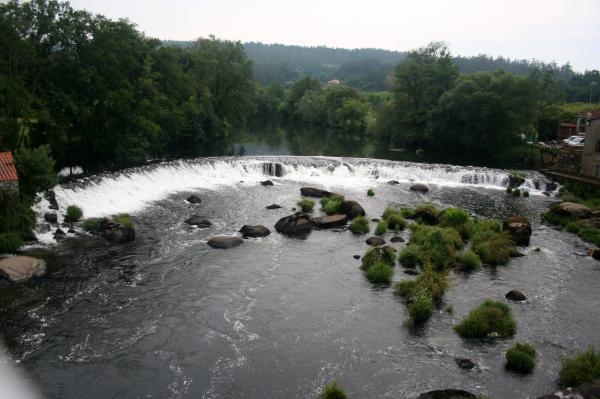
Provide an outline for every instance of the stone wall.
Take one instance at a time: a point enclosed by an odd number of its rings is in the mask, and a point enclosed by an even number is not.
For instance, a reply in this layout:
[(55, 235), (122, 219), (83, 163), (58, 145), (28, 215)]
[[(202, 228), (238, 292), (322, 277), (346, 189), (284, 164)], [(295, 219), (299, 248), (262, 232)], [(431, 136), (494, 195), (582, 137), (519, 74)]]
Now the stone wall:
[(581, 174), (584, 176), (600, 180), (600, 119), (592, 120), (586, 130), (586, 138), (582, 153)]

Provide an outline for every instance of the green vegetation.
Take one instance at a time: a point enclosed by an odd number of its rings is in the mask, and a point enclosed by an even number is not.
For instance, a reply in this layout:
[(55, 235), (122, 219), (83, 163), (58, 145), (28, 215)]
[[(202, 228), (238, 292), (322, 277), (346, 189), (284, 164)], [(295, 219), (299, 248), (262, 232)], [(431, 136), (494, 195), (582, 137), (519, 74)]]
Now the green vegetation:
[(423, 269), (423, 273), (414, 280), (402, 280), (395, 284), (394, 291), (396, 295), (404, 297), (407, 301), (407, 310), (412, 324), (417, 325), (421, 324), (428, 320), (432, 314), (435, 307), (435, 301), (441, 300), (448, 286), (445, 274), (434, 271), (430, 264), (426, 264)]
[(421, 255), (420, 247), (418, 245), (408, 244), (401, 252), (399, 258), (401, 264), (405, 267), (410, 268), (414, 268), (420, 263)]
[(54, 169), (55, 163), (51, 155), (51, 151), (49, 145), (43, 145), (35, 149), (19, 148), (15, 153), (15, 161), (19, 179), (19, 190), (22, 202), (27, 203), (32, 203), (36, 193), (50, 188), (57, 184), (58, 180)]
[(354, 234), (365, 234), (369, 232), (370, 231), (369, 222), (367, 218), (363, 216), (358, 216), (351, 220), (350, 229)]
[(576, 387), (586, 383), (590, 383), (595, 380), (600, 378), (600, 353), (596, 352), (591, 348), (584, 352), (572, 357), (568, 357), (561, 360), (562, 366), (559, 375), (560, 384), (565, 387)]
[(482, 263), (481, 259), (476, 253), (471, 250), (466, 251), (460, 256), (459, 261), (463, 266), (463, 270), (468, 271), (472, 271), (477, 270), (481, 267)]
[(86, 219), (85, 219), (82, 226), (85, 231), (90, 232), (95, 232), (99, 230), (103, 219), (101, 218), (88, 218)]
[(367, 195), (371, 197), (374, 196), (375, 196), (375, 194), (374, 190), (370, 189), (368, 189), (367, 194)]
[(83, 211), (78, 206), (74, 205), (69, 205), (71, 206), (68, 206), (66, 211), (66, 215), (70, 221), (75, 222), (79, 221), (83, 215)]
[(321, 198), (320, 202), (323, 210), (327, 215), (331, 215), (336, 213), (340, 210), (342, 205), (345, 200), (343, 196), (338, 195), (334, 195), (330, 197), (325, 197)]
[(28, 237), (35, 226), (35, 215), (27, 203), (17, 202), (13, 196), (7, 192), (0, 190), (0, 253), (15, 253), (23, 243), (25, 238)]
[(535, 366), (536, 349), (528, 343), (518, 343), (506, 351), (506, 368), (513, 371), (526, 374), (531, 372)]
[(514, 335), (516, 331), (516, 324), (512, 317), (509, 307), (503, 303), (490, 300), (486, 300), (483, 304), (469, 313), (469, 315), (458, 324), (454, 326), (454, 330), (463, 338), (488, 338), (493, 336), (504, 337)]
[(527, 190), (523, 190), (522, 192), (522, 196), (525, 197), (529, 197), (530, 195), (529, 191)]
[(372, 283), (377, 284), (389, 284), (394, 273), (392, 267), (388, 263), (381, 260), (377, 260), (370, 265), (366, 271), (366, 276), (368, 280)]
[(511, 193), (512, 195), (512, 190), (513, 190), (510, 186), (506, 188), (506, 193), (510, 195)]
[(434, 225), (438, 224), (439, 220), (440, 211), (434, 206), (430, 204), (422, 204), (417, 206), (414, 211), (410, 219), (416, 219), (418, 223), (422, 223), (430, 225)]
[(518, 197), (521, 195), (521, 191), (518, 189), (513, 189), (512, 194), (513, 196)]
[(362, 258), (361, 270), (367, 270), (378, 261), (382, 261), (391, 267), (394, 267), (396, 260), (396, 256), (394, 248), (387, 246), (380, 248), (378, 247), (369, 249)]
[(480, 258), (483, 263), (493, 265), (505, 264), (510, 259), (510, 255), (516, 250), (515, 244), (511, 239), (509, 233), (501, 231), (501, 225), (498, 221), (492, 220), (479, 220), (474, 223), (472, 237), (472, 249)]
[(460, 235), (457, 231), (451, 228), (446, 228), (416, 224), (409, 226), (413, 232), (409, 244), (418, 246), (419, 250), (418, 252), (421, 263), (425, 261), (431, 262), (434, 267), (438, 270), (444, 270), (454, 266), (458, 251), (464, 245)]
[(434, 301), (427, 289), (425, 287), (417, 285), (414, 292), (411, 296), (412, 301), (408, 304), (407, 308), (409, 316), (413, 323), (417, 325), (421, 324), (427, 321), (431, 316), (435, 307)]
[(379, 222), (376, 227), (375, 234), (379, 236), (385, 234), (386, 231), (387, 233), (388, 227), (388, 222), (384, 220), (383, 220)]
[(298, 200), (297, 204), (302, 210), (302, 212), (309, 212), (313, 210), (315, 203), (314, 201), (307, 199), (303, 199), (299, 201)]
[(335, 381), (323, 387), (323, 391), (322, 394), (318, 397), (321, 399), (346, 399), (347, 397), (346, 393), (343, 390)]
[(121, 213), (114, 216), (112, 218), (113, 221), (127, 228), (133, 229), (133, 222), (130, 215), (125, 213)]

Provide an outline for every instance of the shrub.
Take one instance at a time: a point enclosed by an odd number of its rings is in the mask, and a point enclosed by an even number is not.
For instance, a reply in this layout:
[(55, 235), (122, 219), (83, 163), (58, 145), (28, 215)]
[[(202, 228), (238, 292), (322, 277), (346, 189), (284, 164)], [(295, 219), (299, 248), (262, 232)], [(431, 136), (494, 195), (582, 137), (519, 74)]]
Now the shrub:
[(374, 197), (375, 193), (372, 189), (368, 189), (367, 194), (367, 195), (372, 197), (373, 195)]
[(415, 245), (409, 244), (402, 250), (399, 257), (400, 263), (404, 266), (408, 268), (415, 268), (420, 261), (421, 254), (419, 246)]
[(377, 284), (389, 284), (393, 275), (393, 270), (391, 266), (387, 263), (381, 260), (377, 260), (367, 269), (366, 276), (368, 280), (372, 283)]
[(352, 221), (350, 225), (350, 229), (353, 233), (358, 234), (365, 234), (369, 232), (370, 230), (369, 226), (369, 222), (367, 218), (363, 216), (356, 216)]
[(388, 223), (384, 220), (381, 220), (377, 225), (375, 232), (376, 235), (382, 235), (387, 231), (388, 227)]
[(330, 197), (323, 197), (320, 201), (322, 205), (323, 210), (327, 215), (331, 215), (337, 213), (340, 209), (342, 205), (345, 200), (343, 196), (338, 195), (334, 195)]
[(565, 358), (561, 360), (562, 366), (559, 375), (560, 385), (567, 387), (575, 387), (585, 383), (589, 383), (596, 379), (600, 378), (600, 353), (596, 353), (593, 348), (587, 349), (587, 351), (572, 357)]
[(83, 211), (78, 206), (74, 205), (69, 205), (66, 211), (66, 213), (68, 218), (72, 221), (79, 221), (83, 215)]
[(515, 251), (516, 248), (514, 242), (512, 241), (508, 232), (485, 232), (474, 235), (472, 243), (472, 249), (480, 258), (482, 262), (493, 265), (504, 264), (510, 259), (511, 253)]
[(319, 398), (322, 399), (346, 399), (347, 397), (346, 393), (343, 390), (336, 382), (326, 385), (323, 389), (323, 391)]
[(299, 201), (298, 200), (297, 204), (302, 210), (302, 212), (309, 212), (313, 210), (315, 203), (314, 201), (307, 199), (303, 199)]
[(9, 232), (5, 233), (0, 233), (0, 253), (15, 253), (24, 242), (22, 237), (20, 233), (14, 232)]
[(413, 301), (409, 304), (407, 308), (409, 315), (412, 320), (414, 324), (421, 324), (428, 320), (431, 316), (435, 307), (434, 301), (429, 292), (423, 287), (419, 287), (416, 291), (413, 296)]
[(512, 317), (510, 310), (506, 304), (490, 300), (486, 300), (483, 304), (471, 311), (467, 317), (458, 324), (454, 326), (454, 330), (463, 338), (484, 338), (492, 336), (492, 334), (496, 334), (500, 337), (510, 336), (515, 334), (516, 330), (516, 324)]
[(122, 225), (127, 228), (133, 228), (133, 223), (130, 215), (125, 213), (121, 213), (114, 216), (112, 217), (113, 221), (117, 223)]
[(482, 263), (481, 260), (477, 254), (471, 250), (468, 250), (460, 256), (459, 262), (464, 266), (464, 270), (469, 271), (476, 270), (480, 268)]
[(89, 218), (84, 220), (83, 225), (84, 230), (88, 231), (89, 232), (94, 232), (99, 230), (102, 219), (100, 218)]
[(402, 216), (402, 209), (406, 209), (408, 208), (403, 208), (400, 210), (396, 210), (398, 209), (388, 207), (388, 208), (385, 209), (382, 215), (382, 219), (385, 220), (386, 220), (392, 216), (393, 215), (398, 215)]
[(506, 368), (513, 371), (521, 373), (528, 373), (532, 371), (535, 366), (535, 360), (536, 352), (534, 347), (526, 343), (518, 343), (506, 351)]

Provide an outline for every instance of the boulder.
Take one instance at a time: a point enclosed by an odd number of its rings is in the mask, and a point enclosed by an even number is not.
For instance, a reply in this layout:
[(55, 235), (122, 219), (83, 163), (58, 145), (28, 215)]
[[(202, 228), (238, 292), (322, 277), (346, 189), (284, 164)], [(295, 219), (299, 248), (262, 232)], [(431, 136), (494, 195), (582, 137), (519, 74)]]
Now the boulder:
[(267, 227), (260, 225), (244, 225), (239, 231), (243, 236), (245, 238), (250, 237), (254, 238), (259, 237), (264, 237), (270, 235), (270, 231)]
[(59, 209), (58, 204), (55, 193), (53, 190), (49, 190), (44, 194), (45, 198), (49, 201), (50, 205), (49, 206), (50, 209), (57, 210)]
[(512, 290), (505, 294), (505, 298), (512, 301), (524, 301), (527, 299), (526, 297), (521, 291), (517, 290)]
[(44, 220), (49, 223), (54, 223), (54, 224), (58, 223), (58, 221), (57, 214), (54, 212), (48, 212), (44, 214)]
[(58, 241), (59, 240), (65, 239), (67, 236), (67, 234), (60, 228), (58, 228), (53, 235), (53, 238)]
[(26, 281), (35, 276), (43, 276), (46, 271), (46, 264), (44, 260), (28, 256), (16, 256), (8, 258), (0, 260), (0, 274), (7, 278), (10, 281), (17, 283)]
[(264, 180), (266, 181), (261, 181), (260, 184), (264, 186), (272, 186), (275, 184), (270, 180)]
[(369, 237), (366, 241), (367, 244), (373, 246), (380, 246), (385, 244), (385, 240), (383, 238), (375, 236), (371, 237)]
[(402, 237), (398, 236), (395, 236), (390, 239), (390, 241), (393, 243), (398, 243), (405, 242), (405, 241)]
[(588, 219), (592, 217), (592, 213), (589, 207), (584, 205), (571, 202), (562, 202), (551, 207), (550, 211), (555, 214), (562, 216), (573, 217), (580, 219)]
[(110, 241), (117, 242), (127, 242), (135, 240), (135, 231), (134, 229), (115, 222), (115, 221), (106, 218), (101, 221), (99, 228), (99, 231), (104, 237)]
[(470, 370), (474, 368), (475, 364), (471, 359), (467, 358), (456, 358), (454, 359), (459, 368), (467, 370)]
[(184, 221), (184, 222), (189, 225), (196, 226), (200, 228), (204, 228), (212, 226), (212, 224), (208, 219), (204, 218), (199, 215), (195, 214), (194, 214)]
[(409, 189), (412, 191), (423, 193), (427, 193), (429, 190), (429, 188), (425, 185), (420, 183), (416, 183), (416, 184), (411, 185)]
[(531, 225), (528, 218), (520, 216), (512, 216), (504, 221), (503, 226), (503, 230), (508, 231), (510, 234), (512, 239), (516, 245), (521, 246), (525, 246), (529, 245), (530, 238), (532, 233)]
[(600, 260), (600, 250), (598, 249), (593, 249), (588, 251), (588, 256), (590, 256), (594, 259), (596, 260)]
[(509, 175), (508, 182), (508, 186), (511, 188), (517, 188), (522, 185), (525, 181), (525, 180), (522, 176), (513, 173)]
[(284, 174), (283, 165), (279, 163), (266, 162), (262, 164), (263, 173), (269, 176), (282, 177)]
[(359, 259), (362, 257), (359, 255), (353, 255), (353, 258), (355, 259)]
[(346, 225), (348, 218), (345, 214), (336, 214), (321, 217), (313, 218), (314, 226), (322, 229), (326, 229)]
[(324, 197), (329, 197), (333, 195), (331, 192), (324, 190), (312, 187), (302, 187), (300, 188), (301, 194), (302, 196), (317, 197), (319, 198)]
[(280, 209), (281, 207), (280, 205), (276, 204), (272, 204), (265, 207), (265, 208), (269, 210)]
[(350, 200), (342, 203), (340, 208), (340, 212), (346, 215), (350, 221), (351, 220), (358, 216), (364, 216), (365, 212), (363, 208), (359, 203), (355, 201)]
[(301, 213), (299, 214), (291, 215), (280, 219), (275, 225), (276, 231), (282, 234), (293, 236), (305, 236), (309, 234), (312, 230), (313, 226), (313, 221), (306, 215)]
[(213, 248), (226, 249), (235, 247), (240, 245), (244, 242), (240, 237), (230, 236), (215, 236), (208, 240), (207, 244)]
[(197, 204), (202, 202), (202, 201), (199, 197), (195, 195), (191, 195), (185, 200), (188, 202), (192, 204)]
[(395, 185), (399, 184), (399, 182), (395, 180), (390, 180), (386, 183), (390, 185)]
[(418, 399), (476, 399), (477, 397), (476, 395), (466, 391), (457, 389), (443, 389), (441, 390), (436, 390), (427, 392), (422, 394), (418, 396)]

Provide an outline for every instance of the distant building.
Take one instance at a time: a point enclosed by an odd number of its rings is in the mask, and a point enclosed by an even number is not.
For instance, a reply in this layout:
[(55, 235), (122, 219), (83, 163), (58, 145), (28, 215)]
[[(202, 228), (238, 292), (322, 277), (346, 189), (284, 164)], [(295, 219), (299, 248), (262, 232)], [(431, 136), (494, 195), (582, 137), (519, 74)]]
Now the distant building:
[(340, 80), (335, 79), (331, 79), (333, 80), (328, 81), (328, 85), (331, 86), (336, 85), (340, 85)]
[(0, 190), (8, 192), (14, 195), (18, 198), (19, 192), (18, 177), (16, 169), (14, 160), (11, 152), (0, 152)]
[(584, 176), (600, 180), (600, 111), (594, 112), (596, 113), (588, 112), (584, 121), (585, 125), (586, 137), (582, 152), (581, 173)]

